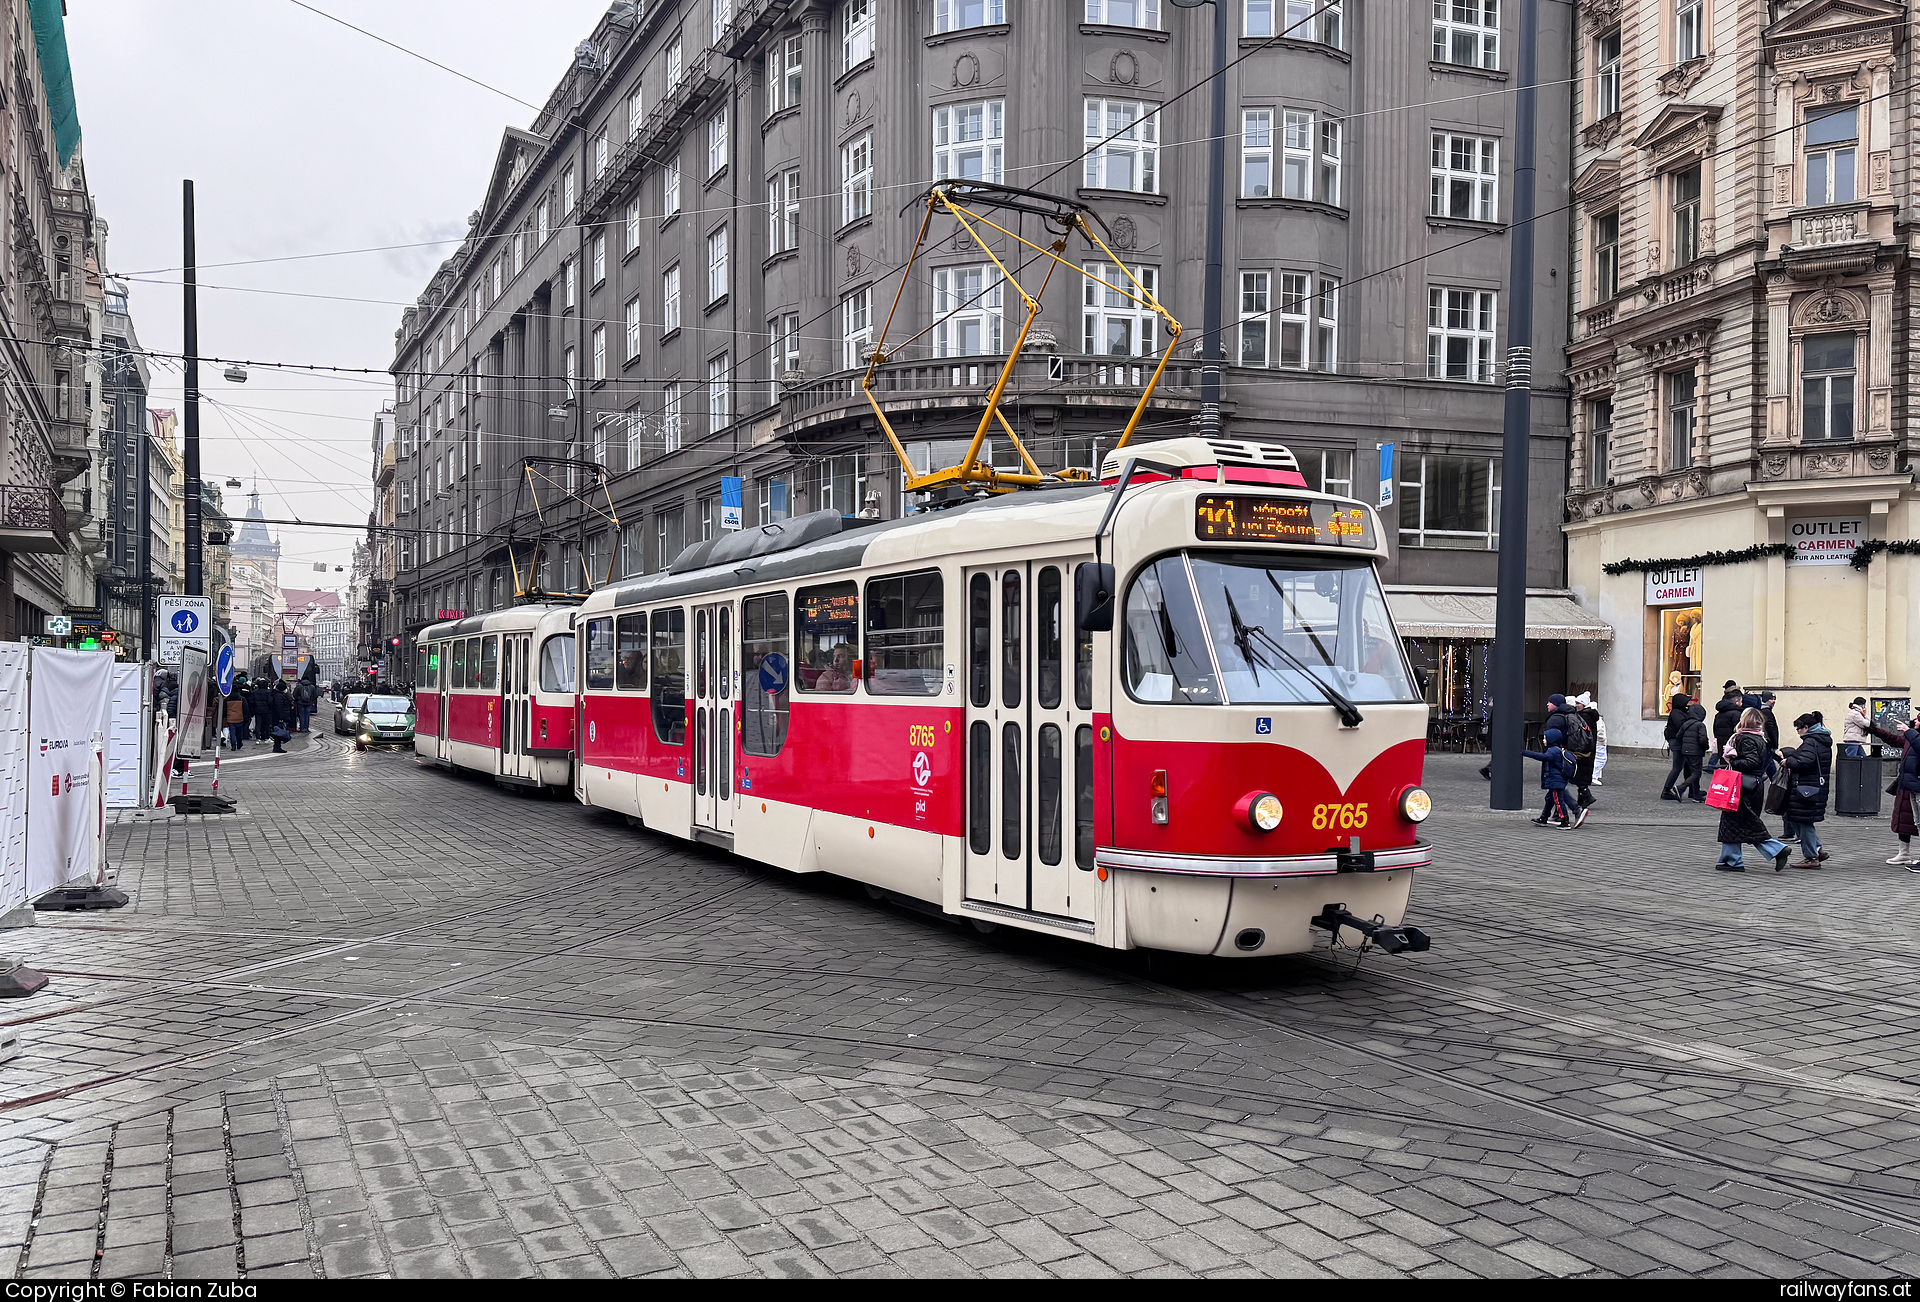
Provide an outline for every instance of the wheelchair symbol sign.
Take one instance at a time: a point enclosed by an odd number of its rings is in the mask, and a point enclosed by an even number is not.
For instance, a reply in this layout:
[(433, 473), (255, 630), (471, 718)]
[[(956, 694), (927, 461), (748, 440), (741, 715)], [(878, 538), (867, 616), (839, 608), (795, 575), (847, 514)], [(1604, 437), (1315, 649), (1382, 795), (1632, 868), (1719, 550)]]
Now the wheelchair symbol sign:
[(1258, 717), (1255, 721), (1255, 729), (1256, 735), (1270, 735), (1272, 731), (1272, 717)]

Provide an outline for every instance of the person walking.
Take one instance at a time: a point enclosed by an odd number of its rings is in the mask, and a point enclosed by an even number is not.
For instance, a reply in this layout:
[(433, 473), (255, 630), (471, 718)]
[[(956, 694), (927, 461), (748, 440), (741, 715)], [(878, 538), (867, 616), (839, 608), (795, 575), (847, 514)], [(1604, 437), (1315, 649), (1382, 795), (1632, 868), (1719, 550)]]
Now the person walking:
[(309, 721), (314, 711), (317, 698), (317, 689), (312, 678), (304, 678), (294, 690), (294, 699), (297, 713), (298, 731), (304, 733), (309, 732)]
[(1676, 745), (1677, 756), (1682, 766), (1681, 778), (1672, 798), (1677, 800), (1688, 799), (1704, 804), (1705, 797), (1700, 784), (1702, 766), (1709, 744), (1709, 736), (1704, 707), (1697, 703), (1689, 704), (1687, 717), (1681, 728)]
[(1523, 751), (1524, 758), (1538, 761), (1542, 763), (1541, 786), (1546, 793), (1540, 817), (1530, 821), (1542, 826), (1556, 820), (1563, 831), (1578, 826), (1585, 821), (1586, 809), (1576, 809), (1566, 792), (1569, 779), (1577, 769), (1577, 759), (1562, 747), (1563, 736), (1558, 728), (1548, 728), (1543, 735), (1544, 752)]
[(1852, 758), (1864, 758), (1866, 754), (1866, 745), (1871, 736), (1871, 721), (1867, 713), (1868, 703), (1866, 697), (1856, 697), (1850, 702), (1847, 716), (1843, 724), (1841, 752), (1844, 756)]
[(285, 753), (284, 742), (291, 738), (295, 712), (291, 695), (285, 681), (278, 681), (270, 694), (271, 698), (270, 710), (272, 718), (270, 732), (274, 753)]
[(252, 692), (255, 739), (264, 741), (270, 738), (274, 709), (273, 702), (274, 694), (272, 686), (265, 678), (255, 680)]
[(1768, 832), (1761, 815), (1763, 804), (1764, 775), (1772, 758), (1766, 744), (1766, 719), (1758, 706), (1744, 710), (1730, 739), (1722, 751), (1723, 759), (1741, 775), (1739, 802), (1735, 810), (1722, 810), (1717, 837), (1721, 849), (1715, 867), (1718, 871), (1745, 872), (1742, 845), (1754, 844), (1773, 861), (1776, 873), (1785, 869), (1792, 850)]
[(1824, 726), (1822, 713), (1815, 711), (1799, 715), (1793, 723), (1801, 744), (1782, 753), (1782, 760), (1789, 772), (1787, 805), (1784, 815), (1784, 831), (1787, 838), (1798, 840), (1802, 857), (1790, 866), (1799, 869), (1819, 869), (1831, 854), (1823, 848), (1813, 824), (1824, 820), (1829, 795), (1833, 745), (1830, 731)]
[(1760, 707), (1765, 717), (1767, 743), (1770, 750), (1777, 754), (1780, 749), (1780, 725), (1774, 713), (1774, 708), (1777, 698), (1773, 691), (1763, 691), (1759, 696)]
[(1909, 872), (1920, 873), (1920, 858), (1913, 854), (1912, 839), (1920, 830), (1916, 828), (1916, 813), (1920, 811), (1920, 715), (1916, 715), (1906, 727), (1898, 730), (1884, 729), (1875, 724), (1869, 725), (1872, 735), (1892, 746), (1900, 748), (1900, 758), (1897, 773), (1891, 788), (1894, 799), (1890, 828), (1899, 840), (1899, 850), (1885, 862), (1892, 865), (1905, 867)]
[(1724, 749), (1734, 733), (1744, 706), (1742, 702), (1743, 695), (1737, 682), (1729, 679), (1723, 687), (1723, 695), (1715, 708), (1712, 730), (1714, 744), (1708, 762), (1708, 768), (1718, 768), (1722, 761)]
[(1683, 798), (1675, 792), (1675, 784), (1686, 771), (1680, 744), (1680, 734), (1690, 718), (1691, 701), (1685, 692), (1676, 692), (1670, 698), (1663, 735), (1671, 758), (1670, 770), (1663, 784), (1661, 800), (1678, 801)]
[(226, 699), (223, 716), (228, 745), (232, 751), (237, 752), (243, 748), (246, 737), (247, 721), (246, 687), (244, 683), (236, 683), (234, 694)]
[(1573, 783), (1577, 803), (1583, 811), (1596, 803), (1591, 791), (1594, 781), (1602, 721), (1590, 693), (1582, 692), (1569, 703), (1585, 730), (1585, 745), (1575, 749), (1577, 764)]

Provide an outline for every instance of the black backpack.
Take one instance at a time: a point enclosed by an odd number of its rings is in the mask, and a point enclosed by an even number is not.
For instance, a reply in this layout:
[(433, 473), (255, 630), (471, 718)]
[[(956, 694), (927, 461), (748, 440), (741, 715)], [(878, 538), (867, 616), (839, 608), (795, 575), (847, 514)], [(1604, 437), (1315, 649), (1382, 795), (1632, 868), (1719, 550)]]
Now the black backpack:
[(1579, 715), (1570, 712), (1561, 716), (1560, 728), (1563, 734), (1562, 747), (1573, 754), (1583, 756), (1594, 752), (1594, 738), (1592, 730)]

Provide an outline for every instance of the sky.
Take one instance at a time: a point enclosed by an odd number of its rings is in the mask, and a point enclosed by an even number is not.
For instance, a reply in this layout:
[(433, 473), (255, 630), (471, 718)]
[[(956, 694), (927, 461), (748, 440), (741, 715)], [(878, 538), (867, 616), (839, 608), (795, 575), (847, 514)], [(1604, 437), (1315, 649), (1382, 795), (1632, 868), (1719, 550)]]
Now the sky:
[[(542, 104), (606, 6), (606, 0), (308, 0), (317, 8), (508, 94), (496, 94), (284, 0), (68, 0), (67, 32), (86, 170), (97, 213), (107, 224), (106, 271), (127, 281), (134, 324), (143, 348), (176, 355), (182, 349), (181, 181), (195, 181), (201, 355), (372, 369), (372, 375), (338, 376), (252, 367), (243, 385), (226, 381), (221, 364), (201, 365), (202, 473), (237, 515), (257, 485), (266, 517), (360, 524), (371, 508), (373, 415), (392, 398), (388, 367), (400, 316), (465, 232), (467, 215), (479, 206), (504, 126), (526, 127)], [(355, 530), (273, 526), (282, 543), (281, 582), (293, 587), (344, 588)], [(182, 374), (178, 362), (153, 359), (150, 407), (181, 407)]]

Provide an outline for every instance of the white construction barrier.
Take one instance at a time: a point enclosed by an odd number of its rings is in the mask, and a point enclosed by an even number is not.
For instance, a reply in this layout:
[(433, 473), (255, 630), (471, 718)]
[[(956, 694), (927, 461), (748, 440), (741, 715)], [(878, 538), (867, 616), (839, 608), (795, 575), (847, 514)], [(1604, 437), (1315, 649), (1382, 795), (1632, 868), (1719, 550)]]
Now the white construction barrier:
[(141, 808), (145, 803), (151, 732), (150, 722), (153, 667), (150, 663), (114, 663), (112, 693), (106, 728), (106, 804), (109, 809)]
[(28, 686), (27, 827), (26, 896), (34, 897), (95, 871), (99, 852), (96, 842), (103, 836), (103, 780), (96, 771), (112, 690), (114, 659), (110, 652), (88, 652), (36, 647), (32, 649)]
[(27, 780), (29, 743), (27, 690), (30, 647), (23, 643), (0, 643), (0, 915), (21, 906), (27, 899)]

